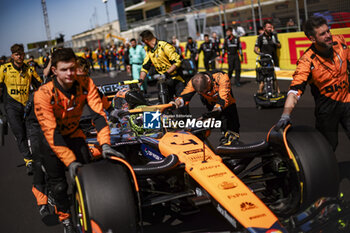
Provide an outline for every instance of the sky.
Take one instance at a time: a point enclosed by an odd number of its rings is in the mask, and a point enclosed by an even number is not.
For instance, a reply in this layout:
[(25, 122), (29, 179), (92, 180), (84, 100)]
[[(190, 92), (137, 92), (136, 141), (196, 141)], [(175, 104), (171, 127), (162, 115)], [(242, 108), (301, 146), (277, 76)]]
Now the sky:
[[(0, 56), (4, 55), (8, 56), (11, 54), (10, 49), (11, 45), (18, 43), (23, 43), (26, 51), (27, 49), (27, 43), (42, 41), (47, 40), (43, 14), (42, 11), (41, 0), (7, 0), (9, 1), (0, 0), (0, 7), (1, 11), (0, 18)], [(97, 16), (97, 23), (100, 25), (107, 23), (107, 15), (105, 5), (101, 0), (46, 0), (47, 9), (52, 40), (57, 37), (61, 33), (65, 35), (64, 40), (71, 40), (72, 35), (91, 29), (91, 24), (95, 25), (95, 20), (91, 20), (96, 6)], [(107, 2), (110, 21), (117, 20), (116, 0), (110, 0)]]

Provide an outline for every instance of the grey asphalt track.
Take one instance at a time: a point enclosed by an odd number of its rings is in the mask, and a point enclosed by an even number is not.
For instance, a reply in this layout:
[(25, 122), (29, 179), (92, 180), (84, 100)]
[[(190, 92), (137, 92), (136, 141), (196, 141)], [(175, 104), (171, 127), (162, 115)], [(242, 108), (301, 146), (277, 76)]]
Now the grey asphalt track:
[[(41, 222), (31, 189), (31, 177), (26, 176), (24, 167), (18, 167), (16, 166), (23, 163), (11, 131), (6, 138), (6, 145), (0, 148), (0, 232), (7, 233), (59, 233), (63, 232), (62, 226), (59, 225), (47, 227)], [(241, 130), (241, 140), (247, 143), (257, 141), (266, 137), (266, 133), (278, 120), (283, 109), (266, 109), (258, 110), (255, 106), (253, 95), (256, 92), (257, 86), (254, 79), (242, 79), (243, 85), (240, 87), (233, 87), (233, 92), (237, 101), (237, 105), (240, 118)], [(144, 232), (221, 232), (229, 230), (229, 226), (212, 208), (206, 207), (201, 213), (181, 219), (166, 219), (163, 223), (154, 225), (147, 225)], [(301, 99), (293, 114), (292, 119), (294, 125), (307, 125), (314, 126), (314, 118), (313, 111), (314, 103), (309, 88), (306, 93)], [(339, 138), (339, 145), (336, 152), (336, 156), (339, 162), (350, 162), (350, 144), (344, 132), (340, 129)], [(116, 82), (130, 78), (124, 73), (114, 73), (111, 75), (95, 72), (92, 76), (97, 85)], [(350, 200), (350, 185), (349, 180), (344, 179), (341, 184), (341, 189), (344, 193), (346, 198)], [(197, 95), (191, 103), (190, 108), (198, 109), (203, 108)], [(287, 90), (289, 85), (289, 81), (280, 81), (281, 90)], [(219, 133), (214, 133), (211, 139), (217, 145)], [(151, 87), (151, 93), (152, 97), (156, 97), (157, 92), (154, 87)]]

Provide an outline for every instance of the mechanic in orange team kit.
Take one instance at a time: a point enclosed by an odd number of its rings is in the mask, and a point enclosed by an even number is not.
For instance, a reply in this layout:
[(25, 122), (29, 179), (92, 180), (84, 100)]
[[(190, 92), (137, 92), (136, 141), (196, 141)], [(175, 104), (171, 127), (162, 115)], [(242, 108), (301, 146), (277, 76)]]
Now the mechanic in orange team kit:
[[(88, 60), (82, 57), (77, 57), (76, 60), (76, 75), (79, 76), (90, 76), (90, 68), (89, 70), (90, 65)], [(98, 88), (98, 93), (102, 101), (103, 107), (103, 109), (109, 113), (113, 110), (113, 107), (110, 101), (108, 101), (108, 99)]]
[(103, 110), (102, 103), (92, 79), (86, 76), (77, 76), (75, 72), (76, 70), (76, 57), (72, 49), (68, 48), (63, 48), (53, 52), (52, 59), (51, 68), (55, 76), (53, 80), (40, 87), (38, 91), (34, 93), (34, 111), (49, 148), (57, 156), (51, 156), (52, 152), (42, 158), (42, 162), (48, 177), (48, 185), (52, 193), (56, 203), (56, 212), (59, 216), (60, 220), (63, 224), (65, 232), (77, 232), (71, 220), (69, 199), (67, 193), (68, 187), (65, 176), (65, 167), (68, 167), (69, 172), (71, 179), (74, 179), (78, 167), (82, 166), (81, 163), (85, 163), (89, 161), (90, 154), (85, 141), (85, 136), (79, 126), (79, 121), (81, 117), (84, 105), (87, 104), (89, 108), (96, 128), (98, 133), (97, 138), (102, 148), (102, 157), (109, 155), (122, 156), (110, 147), (110, 131), (106, 121), (106, 116)]
[(3, 86), (4, 102), (5, 109), (10, 127), (16, 139), (19, 150), (25, 161), (28, 175), (32, 175), (32, 156), (28, 146), (25, 123), (24, 122), (24, 112), (25, 106), (28, 100), (30, 89), (39, 87), (42, 81), (36, 72), (34, 67), (31, 67), (24, 63), (24, 49), (22, 44), (14, 44), (11, 48), (12, 55), (11, 56), (11, 62), (4, 64), (0, 67), (0, 84)]
[(175, 104), (178, 108), (188, 104), (195, 93), (198, 93), (203, 104), (207, 107), (208, 111), (218, 111), (221, 113), (222, 125), (222, 130), (225, 136), (220, 139), (222, 145), (228, 146), (237, 144), (239, 139), (239, 129), (240, 127), (238, 114), (236, 106), (236, 101), (233, 96), (230, 79), (226, 73), (219, 71), (214, 71), (210, 72), (201, 72), (196, 74), (187, 84), (187, 85), (179, 97), (175, 100)]
[(334, 151), (338, 143), (338, 125), (341, 124), (350, 140), (350, 107), (349, 76), (348, 72), (350, 61), (350, 51), (343, 36), (341, 35), (332, 35), (329, 29), (326, 19), (313, 16), (308, 19), (304, 26), (305, 35), (311, 40), (312, 44), (311, 46), (298, 61), (296, 70), (294, 73), (282, 115), (275, 128), (278, 129), (283, 128), (290, 123), (290, 115), (296, 104), (303, 93), (308, 82), (311, 87), (311, 91), (314, 97), (315, 103), (316, 128), (324, 135), (331, 145)]

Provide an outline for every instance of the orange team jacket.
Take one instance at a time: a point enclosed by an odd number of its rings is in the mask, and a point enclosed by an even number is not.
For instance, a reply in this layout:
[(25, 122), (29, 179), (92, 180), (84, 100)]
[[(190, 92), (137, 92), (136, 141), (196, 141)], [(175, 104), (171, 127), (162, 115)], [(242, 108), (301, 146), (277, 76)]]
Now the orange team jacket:
[(111, 103), (108, 99), (108, 97), (104, 95), (101, 91), (98, 91), (99, 97), (100, 97), (102, 101), (103, 107), (104, 110), (108, 110), (111, 106)]
[[(215, 107), (219, 107), (219, 106), (223, 109), (232, 104), (236, 103), (236, 100), (234, 99), (231, 87), (231, 83), (229, 78), (227, 74), (222, 72), (213, 73), (207, 72), (206, 74), (210, 76), (213, 87), (209, 92), (204, 94), (202, 92), (201, 94), (211, 105), (215, 105)], [(194, 88), (191, 79), (181, 94), (179, 98), (183, 99), (185, 105), (189, 104), (189, 102), (196, 92)]]
[(64, 140), (64, 137), (76, 138), (79, 137), (85, 138), (85, 135), (79, 127), (79, 123), (85, 103), (87, 103), (93, 116), (93, 120), (98, 133), (97, 138), (100, 144), (110, 144), (110, 131), (106, 120), (106, 116), (103, 110), (103, 106), (96, 87), (90, 77), (78, 76), (72, 87), (70, 94), (63, 90), (55, 78), (53, 80), (42, 86), (34, 93), (34, 107), (36, 116), (46, 139), (53, 151), (63, 163), (67, 166), (72, 162), (76, 160), (74, 153), (68, 148)]
[(308, 82), (310, 84), (312, 93), (314, 96), (316, 103), (323, 102), (322, 99), (330, 99), (339, 102), (350, 102), (349, 83), (349, 78), (347, 71), (348, 62), (350, 62), (350, 50), (346, 44), (344, 37), (341, 35), (333, 35), (333, 55), (329, 58), (325, 58), (319, 55), (313, 44), (298, 61), (296, 70), (293, 75), (293, 80), (290, 86), (290, 91), (300, 97), (303, 93)]

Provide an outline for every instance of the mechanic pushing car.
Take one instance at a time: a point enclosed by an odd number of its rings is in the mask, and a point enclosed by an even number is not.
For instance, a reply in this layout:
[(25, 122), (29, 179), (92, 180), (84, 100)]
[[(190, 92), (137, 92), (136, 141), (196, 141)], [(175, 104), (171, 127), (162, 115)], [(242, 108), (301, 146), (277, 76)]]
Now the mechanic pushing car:
[(293, 75), (293, 78), (284, 107), (283, 113), (275, 128), (278, 129), (286, 127), (291, 121), (290, 115), (304, 91), (308, 82), (311, 87), (311, 91), (314, 97), (315, 103), (316, 128), (326, 137), (334, 151), (338, 143), (338, 125), (341, 124), (350, 140), (350, 104), (349, 81), (348, 71), (350, 62), (350, 51), (343, 36), (341, 35), (332, 35), (326, 20), (322, 17), (313, 16), (308, 19), (304, 26), (305, 35), (313, 43), (298, 61), (296, 70)]
[(42, 162), (48, 177), (47, 181), (56, 203), (56, 212), (59, 216), (59, 220), (63, 223), (64, 229), (66, 233), (76, 232), (71, 219), (69, 199), (67, 193), (68, 186), (66, 181), (65, 172), (65, 167), (68, 167), (69, 172), (71, 179), (74, 179), (78, 167), (89, 161), (90, 154), (85, 141), (85, 136), (79, 126), (79, 121), (86, 102), (94, 119), (94, 123), (98, 133), (97, 137), (99, 142), (102, 147), (102, 156), (105, 157), (109, 155), (122, 156), (110, 147), (110, 131), (106, 121), (106, 116), (103, 110), (102, 103), (92, 79), (86, 76), (76, 76), (76, 57), (72, 49), (68, 48), (62, 48), (54, 52), (52, 56), (51, 68), (55, 76), (53, 80), (40, 87), (38, 91), (34, 93), (34, 111), (43, 133), (50, 149), (57, 156), (51, 156), (47, 155), (42, 158)]
[(228, 146), (238, 144), (239, 136), (239, 129), (240, 127), (238, 114), (236, 105), (236, 101), (233, 96), (230, 79), (226, 73), (219, 71), (213, 71), (211, 72), (201, 72), (197, 74), (188, 82), (186, 87), (179, 97), (175, 101), (170, 103), (175, 103), (176, 107), (181, 107), (188, 104), (195, 93), (198, 93), (203, 104), (207, 107), (208, 111), (219, 111), (222, 119), (222, 129), (224, 136), (220, 140), (222, 145)]
[(178, 68), (180, 68), (181, 63), (180, 56), (172, 45), (167, 42), (158, 40), (151, 31), (145, 29), (140, 35), (143, 42), (147, 45), (145, 49), (146, 51), (146, 56), (144, 59), (140, 75), (140, 80), (144, 81), (148, 72), (153, 64), (156, 70), (159, 74), (163, 74), (167, 80), (166, 82), (169, 92), (169, 96), (172, 98), (174, 95), (179, 97), (185, 86), (185, 82), (178, 72)]
[(39, 87), (42, 80), (35, 71), (35, 68), (24, 63), (24, 48), (22, 44), (14, 44), (11, 48), (12, 55), (11, 56), (11, 62), (4, 64), (0, 67), (0, 83), (4, 88), (3, 92), (4, 94), (4, 105), (10, 127), (15, 137), (20, 152), (24, 159), (26, 166), (28, 175), (32, 175), (32, 156), (28, 146), (25, 123), (24, 122), (24, 112), (25, 106), (28, 100), (30, 89)]
[[(36, 199), (41, 219), (45, 224), (50, 225), (53, 219), (48, 206), (48, 194), (47, 185), (44, 173), (42, 169), (42, 158), (45, 156), (57, 156), (49, 148), (48, 144), (44, 142), (43, 134), (40, 128), (40, 126), (35, 116), (33, 102), (33, 97), (34, 93), (31, 93), (28, 101), (25, 108), (25, 120), (29, 145), (32, 154), (33, 160), (33, 182), (32, 191)], [(76, 76), (89, 76), (89, 69), (90, 65), (89, 61), (81, 57), (77, 57), (76, 62)], [(111, 104), (105, 96), (100, 92), (99, 93), (103, 104), (103, 108), (109, 113), (112, 109)]]

